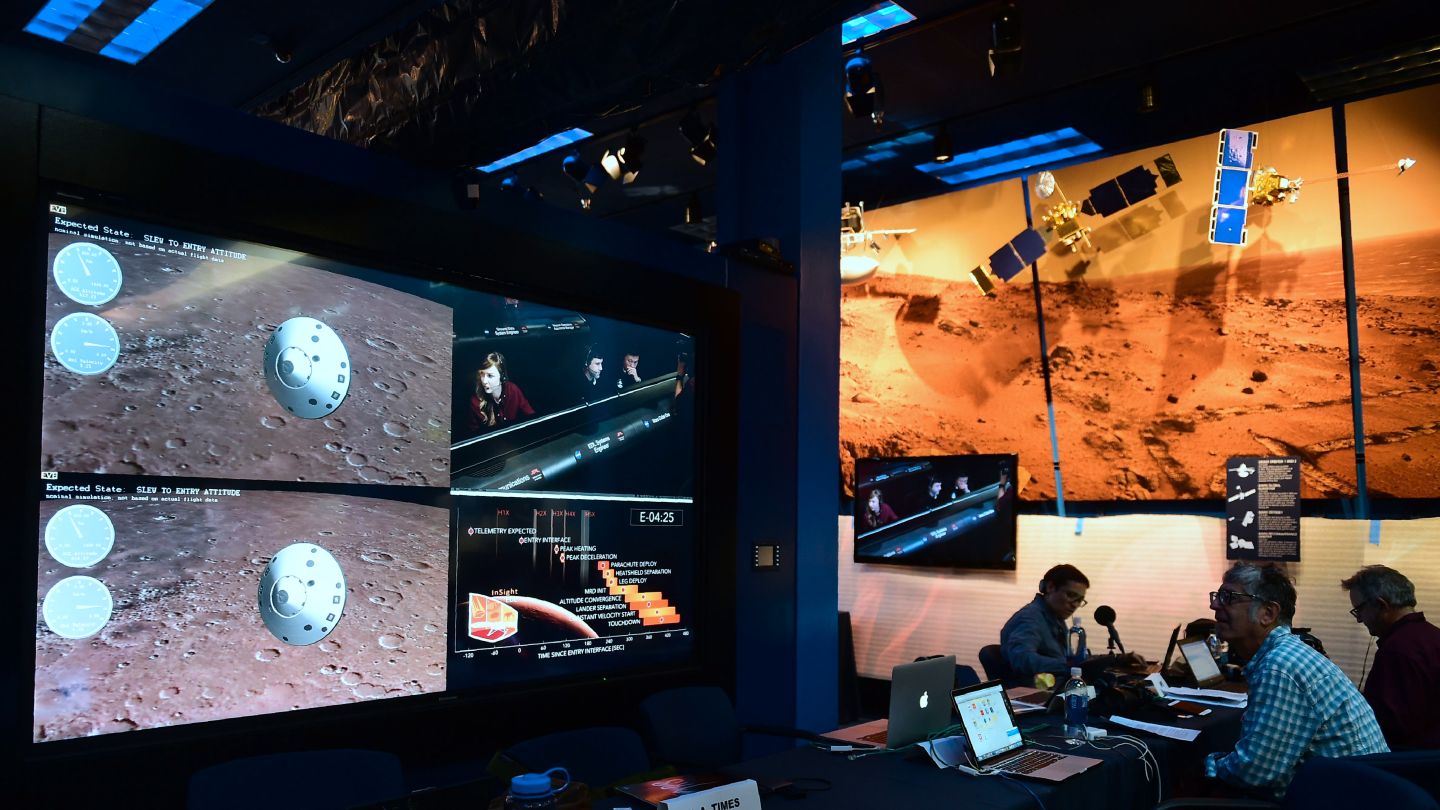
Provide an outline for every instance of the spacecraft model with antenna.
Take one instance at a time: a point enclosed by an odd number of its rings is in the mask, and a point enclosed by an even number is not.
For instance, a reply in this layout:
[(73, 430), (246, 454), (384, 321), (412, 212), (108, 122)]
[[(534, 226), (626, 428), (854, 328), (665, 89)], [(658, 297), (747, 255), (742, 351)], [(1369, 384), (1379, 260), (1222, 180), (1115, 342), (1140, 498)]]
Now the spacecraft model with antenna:
[(862, 283), (873, 277), (879, 267), (880, 239), (886, 237), (897, 238), (901, 235), (914, 233), (917, 229), (867, 229), (864, 219), (864, 202), (853, 206), (846, 202), (842, 207), (840, 236), (841, 242), (841, 285), (850, 285)]

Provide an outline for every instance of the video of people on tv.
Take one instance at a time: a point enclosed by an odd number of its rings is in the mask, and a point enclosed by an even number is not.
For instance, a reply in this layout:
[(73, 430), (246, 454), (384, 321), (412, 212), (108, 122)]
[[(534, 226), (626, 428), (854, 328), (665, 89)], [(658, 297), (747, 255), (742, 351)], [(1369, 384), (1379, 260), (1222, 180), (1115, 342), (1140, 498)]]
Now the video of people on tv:
[(1015, 480), (1017, 457), (1011, 453), (978, 455), (895, 458), (865, 458), (856, 460), (856, 497), (854, 503), (854, 558), (856, 562), (963, 568), (1015, 569)]
[(689, 497), (693, 487), (695, 362), (692, 338), (681, 333), (475, 292), (463, 311), (481, 316), (457, 318), (453, 400), (456, 428), (452, 455), (453, 491), (524, 491)]
[[(424, 502), (426, 491), (407, 487), (415, 501), (238, 487), (231, 481), (63, 474), (44, 484), (51, 499), (40, 502), (33, 741), (44, 742), (437, 692), (446, 688), (447, 505)], [(370, 493), (397, 492), (394, 487), (374, 486)]]
[(688, 504), (663, 501), (598, 501), (483, 494), (456, 498), (457, 522), (451, 635), (450, 684), (458, 688), (673, 663), (694, 650), (689, 623), (694, 606), (693, 515)]
[(421, 287), (414, 279), (260, 245), (144, 223), (107, 213), (54, 202), (50, 204), (41, 471), (449, 487), (449, 468), (452, 311), (404, 289)]

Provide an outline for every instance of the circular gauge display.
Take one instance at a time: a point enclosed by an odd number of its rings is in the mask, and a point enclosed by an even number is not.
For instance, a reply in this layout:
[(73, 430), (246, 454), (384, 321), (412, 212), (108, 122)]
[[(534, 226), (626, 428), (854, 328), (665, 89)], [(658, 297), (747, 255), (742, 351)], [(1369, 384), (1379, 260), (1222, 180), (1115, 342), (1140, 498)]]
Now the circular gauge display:
[(119, 263), (109, 251), (98, 245), (88, 242), (75, 242), (60, 250), (53, 263), (53, 273), (57, 286), (66, 296), (79, 303), (96, 307), (112, 300), (121, 288), (123, 276)]
[(90, 313), (83, 312), (66, 315), (58, 321), (52, 330), (50, 342), (52, 351), (62, 366), (75, 373), (85, 375), (101, 374), (111, 368), (118, 359), (120, 345), (118, 335), (113, 327), (101, 317)]
[(42, 615), (47, 626), (55, 634), (68, 639), (83, 639), (98, 633), (110, 619), (113, 611), (113, 601), (110, 593), (104, 584), (97, 579), (87, 576), (71, 576), (56, 583), (45, 596), (42, 605)]
[(47, 523), (45, 529), (45, 543), (47, 550), (53, 558), (62, 564), (74, 568), (87, 568), (101, 561), (113, 548), (115, 533), (113, 524), (104, 511), (88, 504), (76, 504), (62, 508)]

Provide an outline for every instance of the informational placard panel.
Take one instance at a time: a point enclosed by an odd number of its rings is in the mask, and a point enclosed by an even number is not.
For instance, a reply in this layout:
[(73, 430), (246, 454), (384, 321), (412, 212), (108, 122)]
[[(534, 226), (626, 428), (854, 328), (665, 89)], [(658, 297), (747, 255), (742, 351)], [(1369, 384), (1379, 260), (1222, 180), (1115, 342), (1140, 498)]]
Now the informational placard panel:
[(1242, 456), (1230, 458), (1227, 463), (1227, 559), (1238, 560), (1300, 561), (1300, 459), (1296, 457), (1268, 457)]

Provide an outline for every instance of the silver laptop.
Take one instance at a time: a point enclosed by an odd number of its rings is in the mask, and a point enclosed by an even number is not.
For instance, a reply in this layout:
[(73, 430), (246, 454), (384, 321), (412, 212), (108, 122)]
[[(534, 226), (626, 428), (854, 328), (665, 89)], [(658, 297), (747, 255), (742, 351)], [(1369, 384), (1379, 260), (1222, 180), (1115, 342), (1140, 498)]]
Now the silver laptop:
[(950, 725), (951, 705), (947, 698), (952, 693), (955, 675), (955, 657), (951, 655), (895, 666), (892, 672), (889, 714), (888, 718), (833, 731), (823, 736), (859, 744), (896, 749), (926, 740), (934, 733)]
[(956, 690), (953, 701), (965, 731), (965, 743), (971, 766), (978, 770), (1000, 772), (1052, 781), (1061, 781), (1102, 763), (1101, 759), (1060, 753), (1034, 747), (1029, 744), (1016, 724), (1014, 714), (1000, 682), (992, 681)]
[(1180, 644), (1180, 649), (1190, 669), (1198, 688), (1208, 688), (1224, 682), (1224, 677), (1211, 654), (1208, 646), (1204, 640), (1196, 640)]

